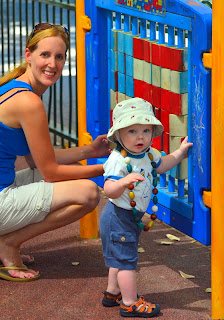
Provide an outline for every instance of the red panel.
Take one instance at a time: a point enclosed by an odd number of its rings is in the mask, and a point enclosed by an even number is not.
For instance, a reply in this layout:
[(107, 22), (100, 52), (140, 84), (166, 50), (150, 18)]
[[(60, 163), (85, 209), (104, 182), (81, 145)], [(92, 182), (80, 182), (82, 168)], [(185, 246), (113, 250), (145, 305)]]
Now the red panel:
[(152, 64), (154, 64), (160, 66), (161, 66), (161, 53), (160, 48), (161, 50), (161, 45), (158, 44), (154, 42), (152, 42), (151, 45), (151, 60)]
[(145, 82), (144, 83), (144, 90), (143, 97), (144, 99), (152, 104), (152, 85)]
[(110, 123), (112, 127), (113, 125), (113, 111), (114, 110), (110, 109)]
[(182, 115), (181, 108), (182, 110), (182, 95), (180, 94), (175, 93), (171, 92), (170, 93), (170, 99), (171, 97), (170, 102), (171, 110), (173, 111), (170, 111), (174, 114), (178, 115)]
[(161, 121), (161, 109), (155, 108), (153, 109), (155, 109), (154, 112), (157, 119)]
[(162, 150), (161, 147), (161, 136), (160, 136), (153, 138), (153, 140), (152, 147), (160, 151)]
[(115, 71), (115, 91), (118, 91), (118, 71)]
[(143, 42), (144, 50), (144, 59), (145, 61), (150, 63), (151, 61), (151, 57), (150, 42), (148, 40), (144, 40)]
[(168, 154), (169, 154), (169, 133), (165, 132), (163, 132), (163, 151)]
[(170, 113), (166, 111), (161, 109), (161, 121), (164, 127), (164, 132), (168, 132), (169, 134), (169, 115)]
[(170, 51), (170, 68), (171, 70), (180, 71), (185, 71), (184, 62), (184, 51), (182, 49), (172, 48)]
[(140, 80), (134, 79), (134, 97), (135, 97), (143, 98), (144, 100), (144, 84), (146, 83)]
[(161, 109), (171, 112), (171, 91), (166, 90), (161, 88)]
[(160, 50), (161, 58), (161, 67), (165, 68), (170, 69), (170, 54), (171, 48), (166, 46), (161, 46)]
[(143, 39), (135, 37), (133, 37), (133, 56), (134, 58), (143, 60), (144, 58), (144, 43)]
[(152, 102), (153, 106), (157, 108), (161, 108), (161, 89), (162, 88), (158, 87), (152, 85)]

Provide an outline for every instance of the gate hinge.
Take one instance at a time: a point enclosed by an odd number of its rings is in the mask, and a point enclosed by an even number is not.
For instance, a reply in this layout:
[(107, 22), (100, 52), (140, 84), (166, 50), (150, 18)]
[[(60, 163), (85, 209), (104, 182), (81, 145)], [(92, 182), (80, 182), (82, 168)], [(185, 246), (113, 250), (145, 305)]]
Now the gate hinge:
[(202, 59), (203, 63), (206, 68), (210, 68), (211, 70), (212, 66), (212, 50), (209, 51), (211, 52), (207, 52), (203, 53), (203, 57)]
[(91, 22), (90, 18), (86, 15), (83, 15), (81, 18), (82, 24), (82, 28), (87, 32), (89, 32), (91, 29)]
[(203, 196), (202, 196), (204, 203), (207, 207), (211, 208), (212, 204), (211, 193), (211, 191), (203, 191)]

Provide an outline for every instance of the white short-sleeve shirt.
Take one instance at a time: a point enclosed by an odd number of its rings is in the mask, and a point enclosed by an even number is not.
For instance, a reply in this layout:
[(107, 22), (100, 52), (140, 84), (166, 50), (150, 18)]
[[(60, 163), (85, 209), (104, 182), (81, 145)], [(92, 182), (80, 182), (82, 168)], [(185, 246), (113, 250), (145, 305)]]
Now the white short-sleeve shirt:
[[(134, 183), (134, 187), (133, 191), (135, 195), (134, 201), (136, 202), (136, 209), (141, 212), (145, 212), (149, 204), (151, 198), (152, 186), (153, 179), (152, 172), (153, 169), (148, 155), (150, 152), (153, 156), (153, 161), (159, 166), (161, 162), (160, 156), (154, 152), (151, 147), (150, 150), (145, 153), (141, 155), (133, 156), (135, 155), (127, 154), (131, 159), (132, 172), (138, 173), (144, 177), (145, 181)], [(108, 179), (113, 180), (118, 180), (128, 175), (127, 165), (124, 161), (124, 157), (122, 156), (120, 152), (114, 149), (107, 160), (104, 165), (104, 180)], [(129, 194), (130, 190), (127, 188), (124, 192), (119, 198), (115, 199), (108, 199), (113, 203), (119, 207), (130, 210), (132, 209), (130, 202)]]

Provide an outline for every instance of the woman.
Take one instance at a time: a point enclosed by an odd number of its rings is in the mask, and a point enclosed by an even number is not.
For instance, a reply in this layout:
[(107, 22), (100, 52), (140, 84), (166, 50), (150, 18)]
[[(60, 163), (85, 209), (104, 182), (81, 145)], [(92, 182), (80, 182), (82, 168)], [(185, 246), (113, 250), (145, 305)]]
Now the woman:
[[(25, 51), (25, 62), (4, 77), (0, 79), (0, 259), (4, 265), (0, 267), (0, 277), (11, 281), (27, 281), (39, 279), (39, 273), (24, 266), (19, 249), (22, 243), (38, 235), (72, 223), (93, 210), (99, 202), (99, 194), (97, 185), (93, 182), (86, 179), (98, 176), (103, 174), (103, 165), (77, 166), (76, 162), (85, 159), (109, 155), (108, 142), (105, 135), (99, 136), (91, 145), (63, 150), (54, 150), (50, 138), (47, 117), (44, 106), (41, 99), (41, 95), (58, 80), (61, 75), (66, 59), (66, 53), (69, 46), (69, 35), (67, 29), (61, 26), (43, 23), (36, 26), (28, 38)], [(14, 165), (17, 155), (24, 156), (30, 168), (15, 173)]]

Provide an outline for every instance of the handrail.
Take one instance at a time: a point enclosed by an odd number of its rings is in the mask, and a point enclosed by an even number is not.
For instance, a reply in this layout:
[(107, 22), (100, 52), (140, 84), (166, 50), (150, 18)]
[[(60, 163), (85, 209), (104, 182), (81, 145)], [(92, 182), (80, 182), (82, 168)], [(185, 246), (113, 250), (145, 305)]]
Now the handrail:
[(224, 161), (223, 157), (224, 153), (223, 135), (224, 117), (223, 106), (224, 108), (224, 65), (223, 61), (224, 55), (223, 29), (224, 13), (224, 4), (223, 0), (214, 0), (213, 7), (212, 43), (212, 171), (212, 216), (212, 248), (211, 252), (212, 264), (212, 317), (215, 319), (224, 319), (224, 310), (223, 306), (224, 300), (224, 274), (223, 270), (224, 262), (224, 250), (223, 252), (224, 237), (223, 226), (224, 226), (223, 203), (223, 196), (221, 191), (224, 187), (224, 180), (220, 174), (224, 169)]
[[(87, 132), (86, 109), (86, 76), (85, 53), (85, 34), (91, 30), (91, 22), (89, 18), (85, 15), (85, 11), (84, 0), (76, 1), (76, 47), (77, 51), (76, 55), (77, 59), (77, 99), (78, 111), (78, 136), (79, 146), (87, 145), (91, 143), (92, 139), (91, 135)], [(84, 217), (80, 219), (80, 237), (85, 238), (98, 238), (97, 215), (97, 208), (90, 213)], [(84, 165), (88, 165), (86, 160), (81, 162)]]
[[(212, 49), (210, 53), (205, 53), (203, 61), (206, 68), (212, 68), (212, 152), (211, 189), (212, 187), (211, 198), (211, 206), (212, 210), (211, 221), (212, 228), (211, 265), (212, 299), (212, 319), (224, 319), (224, 313), (223, 305), (224, 299), (224, 274), (223, 270), (224, 260), (224, 253), (223, 249), (224, 237), (223, 227), (224, 225), (223, 204), (222, 191), (224, 186), (224, 182), (220, 174), (224, 169), (224, 165), (223, 156), (224, 152), (223, 137), (224, 115), (223, 111), (224, 103), (224, 65), (223, 61), (224, 53), (224, 44), (222, 40), (222, 35), (224, 16), (224, 4), (223, 0), (214, 0), (213, 8), (212, 41)], [(207, 197), (205, 193), (205, 198)]]

